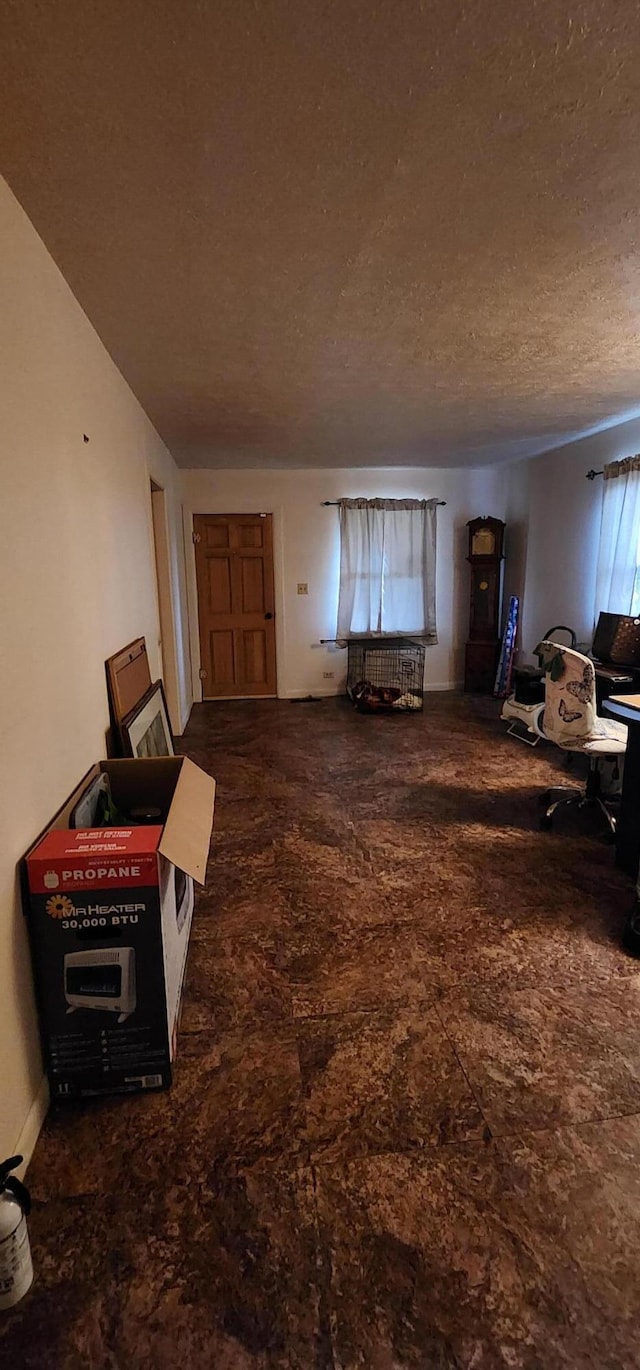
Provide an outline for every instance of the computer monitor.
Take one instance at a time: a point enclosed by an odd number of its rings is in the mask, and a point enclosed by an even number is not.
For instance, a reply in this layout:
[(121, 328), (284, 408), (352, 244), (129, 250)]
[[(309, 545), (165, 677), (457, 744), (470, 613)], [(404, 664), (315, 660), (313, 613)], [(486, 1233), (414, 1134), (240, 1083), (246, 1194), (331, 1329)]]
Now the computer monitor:
[(592, 645), (593, 656), (601, 663), (640, 668), (640, 617), (604, 612), (600, 612)]

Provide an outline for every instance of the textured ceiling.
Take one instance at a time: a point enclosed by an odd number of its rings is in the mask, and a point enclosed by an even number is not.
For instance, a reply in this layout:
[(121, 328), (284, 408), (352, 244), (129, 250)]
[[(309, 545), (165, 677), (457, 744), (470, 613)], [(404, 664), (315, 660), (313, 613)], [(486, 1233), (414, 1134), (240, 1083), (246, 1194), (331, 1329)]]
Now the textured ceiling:
[(3, 0), (0, 11), (0, 167), (122, 371), (180, 464), (187, 466), (473, 465), (534, 453), (639, 407), (640, 9), (624, 0), (467, 0), (127, 0)]

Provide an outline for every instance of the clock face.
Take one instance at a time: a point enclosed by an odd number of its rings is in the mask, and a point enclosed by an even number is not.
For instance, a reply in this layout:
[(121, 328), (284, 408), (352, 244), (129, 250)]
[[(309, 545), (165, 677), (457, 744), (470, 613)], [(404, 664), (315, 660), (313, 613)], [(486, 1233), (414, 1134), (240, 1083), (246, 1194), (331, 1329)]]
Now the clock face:
[(494, 554), (496, 545), (494, 532), (489, 527), (479, 527), (473, 535), (472, 542), (471, 554), (479, 556), (489, 556)]

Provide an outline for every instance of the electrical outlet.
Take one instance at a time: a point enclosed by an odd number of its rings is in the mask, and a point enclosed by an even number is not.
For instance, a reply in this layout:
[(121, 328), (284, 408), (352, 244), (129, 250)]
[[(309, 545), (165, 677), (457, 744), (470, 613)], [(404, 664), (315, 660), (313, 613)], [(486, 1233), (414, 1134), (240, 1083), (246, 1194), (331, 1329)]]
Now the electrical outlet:
[(298, 595), (308, 595), (308, 583), (297, 583), (297, 591)]
[(323, 678), (326, 679), (333, 679), (334, 677), (334, 672), (332, 671), (324, 671), (323, 674)]

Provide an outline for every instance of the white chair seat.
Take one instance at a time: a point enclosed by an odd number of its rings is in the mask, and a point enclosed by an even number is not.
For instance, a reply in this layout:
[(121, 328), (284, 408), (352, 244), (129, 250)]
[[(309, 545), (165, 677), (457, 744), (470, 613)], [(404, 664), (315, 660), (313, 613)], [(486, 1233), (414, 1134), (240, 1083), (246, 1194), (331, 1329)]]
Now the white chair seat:
[(613, 720), (606, 720), (599, 717), (596, 726), (598, 735), (585, 738), (567, 738), (560, 741), (554, 737), (549, 739), (555, 742), (562, 750), (584, 752), (594, 755), (610, 756), (623, 754), (627, 747), (628, 727)]
[(618, 755), (626, 752), (628, 733), (627, 725), (598, 716), (592, 733), (587, 737), (583, 738), (578, 736), (574, 738), (568, 736), (560, 740), (555, 736), (547, 738), (557, 744), (562, 750), (571, 751), (578, 751), (596, 755)]
[(583, 750), (588, 754), (593, 755), (611, 756), (622, 755), (626, 752), (626, 748), (625, 744), (614, 741), (608, 743), (602, 742), (598, 742), (587, 744)]
[(612, 721), (610, 726), (625, 735), (610, 735), (606, 738), (594, 739), (586, 742), (583, 750), (589, 754), (598, 755), (623, 755), (627, 747), (627, 726)]
[(626, 749), (628, 738), (628, 726), (617, 721), (598, 716), (595, 726), (585, 744), (585, 750), (601, 753), (606, 752), (612, 743), (616, 744), (616, 751)]

